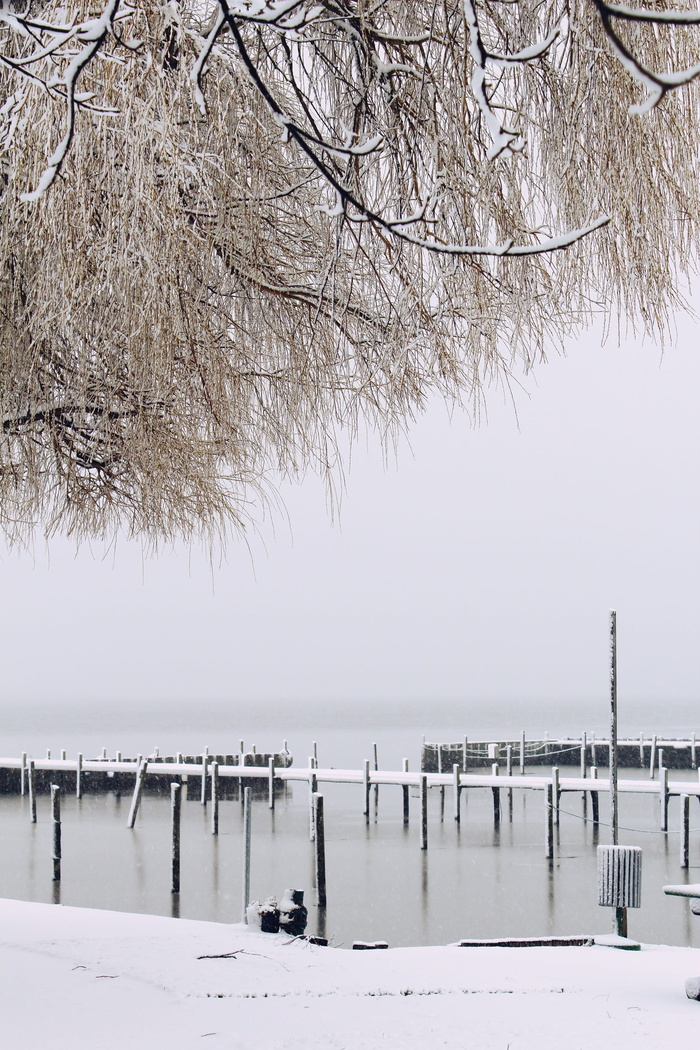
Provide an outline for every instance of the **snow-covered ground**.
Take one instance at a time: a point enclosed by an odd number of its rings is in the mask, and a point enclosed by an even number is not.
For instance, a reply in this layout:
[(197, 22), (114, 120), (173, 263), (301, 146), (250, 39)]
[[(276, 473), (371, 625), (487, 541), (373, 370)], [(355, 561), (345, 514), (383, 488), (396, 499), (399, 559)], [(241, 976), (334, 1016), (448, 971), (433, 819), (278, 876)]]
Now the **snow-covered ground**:
[(684, 980), (700, 973), (700, 949), (653, 946), (632, 953), (608, 947), (504, 948), (421, 947), (358, 952), (319, 947), (281, 935), (263, 934), (245, 927), (3, 900), (0, 904), (0, 1045), (77, 1050), (191, 1050), (292, 1048), (322, 1050), (441, 1048), (488, 1050), (580, 1050), (608, 1045), (623, 1050), (695, 1045), (700, 1021), (700, 1003), (685, 998)]

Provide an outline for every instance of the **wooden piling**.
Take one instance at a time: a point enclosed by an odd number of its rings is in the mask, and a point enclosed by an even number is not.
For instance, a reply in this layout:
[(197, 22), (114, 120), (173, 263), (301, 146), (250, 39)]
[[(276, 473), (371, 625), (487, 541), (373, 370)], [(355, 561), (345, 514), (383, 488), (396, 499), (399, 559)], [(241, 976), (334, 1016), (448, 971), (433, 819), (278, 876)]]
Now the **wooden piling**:
[(581, 739), (580, 760), (580, 774), (582, 779), (585, 779), (587, 775), (587, 760), (586, 756), (587, 746), (587, 734), (584, 732)]
[(104, 746), (101, 750), (101, 759), (106, 761), (107, 757), (107, 750)]
[[(496, 826), (500, 825), (501, 815), (500, 788), (496, 787), (492, 787), (493, 799), (493, 809), (494, 825)], [(496, 777), (499, 776), (499, 766), (497, 762), (492, 764), (492, 776)]]
[(689, 830), (690, 808), (690, 796), (683, 793), (680, 797), (680, 866), (683, 868), (689, 868)]
[(82, 797), (82, 790), (83, 754), (78, 752), (76, 771), (76, 797), (79, 801)]
[(207, 801), (208, 773), (209, 757), (208, 748), (202, 753), (201, 793), (200, 800), (202, 805), (206, 805)]
[(524, 776), (525, 766), (525, 755), (526, 735), (524, 729), (521, 734), (520, 747), (520, 774)]
[(148, 766), (148, 761), (139, 755), (140, 760), (136, 776), (134, 790), (127, 823), (127, 827), (133, 829), (135, 824), (136, 819), (141, 800)]
[(552, 767), (552, 792), (554, 815), (554, 820), (557, 826), (559, 826), (560, 820), (560, 782), (559, 767)]
[(453, 792), (454, 814), (454, 818), (456, 822), (460, 823), (460, 769), (459, 764), (455, 763), (453, 766)]
[(53, 881), (58, 882), (61, 880), (61, 840), (60, 787), (55, 784), (51, 786), (51, 803), (53, 834), (53, 848), (52, 852), (53, 868)]
[(668, 804), (669, 800), (668, 785), (668, 771), (666, 767), (660, 765), (659, 772), (659, 797), (661, 812), (661, 831), (668, 832)]
[(181, 840), (181, 785), (174, 781), (171, 786), (171, 893), (176, 894), (180, 893)]
[(315, 811), (315, 796), (318, 790), (318, 783), (316, 774), (310, 771), (309, 780), (309, 833), (310, 841), (314, 843), (316, 836)]
[(597, 767), (597, 763), (596, 744), (595, 735), (592, 733), (590, 746), (591, 748), (591, 767)]
[(315, 869), (317, 897), (317, 907), (326, 908), (326, 870), (325, 847), (325, 837), (323, 795), (316, 792), (313, 796), (315, 833)]
[[(407, 784), (402, 785), (403, 805), (403, 824), (408, 826), (410, 817), (409, 785)], [(408, 772), (409, 768), (409, 762), (407, 758), (403, 758), (402, 767), (404, 772)]]
[(640, 733), (639, 750), (639, 763), (641, 769), (644, 765), (644, 733)]
[(369, 822), (370, 810), (370, 764), (369, 759), (365, 759), (363, 767), (363, 779), (364, 801), (364, 813), (367, 822)]
[(661, 747), (658, 750), (658, 760), (657, 758), (659, 771), (660, 773), (661, 767), (665, 767), (665, 758), (664, 751)]
[(554, 840), (553, 785), (549, 782), (545, 787), (544, 795), (545, 803), (546, 856), (547, 859), (553, 859), (554, 853)]
[(649, 769), (650, 775), (650, 779), (653, 779), (654, 777), (656, 762), (656, 758), (657, 736), (653, 736), (651, 743), (650, 756), (650, 764)]
[(463, 755), (462, 772), (466, 774), (468, 770), (468, 737), (465, 735), (463, 743)]
[(30, 811), (30, 822), (37, 823), (36, 785), (36, 772), (34, 759), (30, 759), (28, 765), (28, 784)]
[[(598, 790), (591, 790), (592, 818), (594, 825), (599, 825), (599, 794)], [(597, 779), (598, 771), (596, 766), (592, 766), (590, 770), (590, 777), (593, 781)]]
[(420, 778), (420, 797), (421, 819), (421, 850), (427, 850), (428, 846), (428, 794), (427, 777), (424, 773)]
[(20, 794), (24, 796), (26, 789), (27, 758), (27, 752), (22, 752), (21, 756), (20, 779)]
[(691, 768), (697, 768), (696, 751), (696, 735), (693, 731), (691, 739)]
[[(378, 751), (377, 744), (376, 741), (373, 745), (373, 758), (374, 772), (378, 771)], [(375, 782), (374, 795), (375, 811), (378, 805), (379, 795), (379, 784)], [(376, 811), (375, 813), (375, 820), (376, 818)]]
[(250, 877), (251, 855), (251, 828), (252, 806), (252, 789), (247, 785), (244, 789), (244, 839), (243, 862), (242, 903), (242, 921), (247, 924), (247, 907), (250, 902)]
[(212, 809), (211, 830), (213, 835), (218, 835), (219, 829), (219, 812), (220, 790), (219, 763), (216, 761), (211, 762), (211, 793)]
[(275, 768), (274, 757), (270, 757), (268, 763), (268, 805), (270, 810), (274, 810), (275, 806), (275, 795), (274, 788)]
[(61, 749), (60, 752), (60, 757), (61, 761), (65, 761), (67, 757), (67, 753), (66, 749)]
[[(312, 745), (313, 755), (315, 768), (318, 768), (318, 753), (317, 742), (313, 740)], [(375, 747), (376, 750), (376, 744)]]

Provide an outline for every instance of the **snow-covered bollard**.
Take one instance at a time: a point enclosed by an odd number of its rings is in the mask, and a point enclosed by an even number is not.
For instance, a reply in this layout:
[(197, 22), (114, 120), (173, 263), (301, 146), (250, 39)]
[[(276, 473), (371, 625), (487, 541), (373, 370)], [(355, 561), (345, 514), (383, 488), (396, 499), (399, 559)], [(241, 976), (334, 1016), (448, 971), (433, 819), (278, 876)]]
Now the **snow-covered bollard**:
[(280, 931), (293, 936), (299, 936), (303, 934), (306, 928), (309, 913), (303, 903), (304, 891), (287, 889), (279, 905), (279, 921)]
[(698, 1001), (700, 1001), (700, 976), (687, 979), (685, 983), (685, 990), (687, 998)]

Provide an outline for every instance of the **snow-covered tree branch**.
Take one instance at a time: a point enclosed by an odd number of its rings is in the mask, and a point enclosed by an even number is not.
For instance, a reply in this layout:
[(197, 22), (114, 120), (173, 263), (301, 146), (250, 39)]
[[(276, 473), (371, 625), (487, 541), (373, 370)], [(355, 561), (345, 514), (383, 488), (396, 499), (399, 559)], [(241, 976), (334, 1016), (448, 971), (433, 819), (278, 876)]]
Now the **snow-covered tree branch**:
[(700, 12), (683, 5), (628, 6), (596, 0), (413, 0), (76, 0), (0, 0), (0, 230), (2, 275), (0, 337), (0, 523), (12, 534), (36, 523), (96, 534), (123, 522), (136, 533), (169, 534), (245, 521), (270, 469), (332, 468), (335, 435), (367, 421), (389, 434), (434, 394), (477, 402), (485, 382), (507, 379), (516, 359), (527, 367), (598, 310), (614, 309), (658, 335), (678, 298), (677, 276), (695, 257), (698, 232), (696, 78), (700, 76)]

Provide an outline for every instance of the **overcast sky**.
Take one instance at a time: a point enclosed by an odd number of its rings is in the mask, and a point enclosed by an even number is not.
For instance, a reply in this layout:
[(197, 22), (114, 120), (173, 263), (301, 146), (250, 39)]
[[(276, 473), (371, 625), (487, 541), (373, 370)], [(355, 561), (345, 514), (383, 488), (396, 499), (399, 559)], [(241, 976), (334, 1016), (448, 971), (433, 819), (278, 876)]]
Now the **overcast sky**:
[(355, 451), (339, 525), (329, 521), (323, 487), (313, 479), (282, 489), (293, 531), (279, 518), (275, 537), (266, 526), (267, 548), (252, 540), (253, 561), (244, 546), (233, 546), (213, 573), (204, 555), (180, 549), (143, 561), (138, 544), (120, 544), (114, 558), (61, 541), (36, 545), (35, 556), (4, 554), (1, 560), (2, 690), (6, 699), (273, 698), (536, 698), (573, 701), (606, 692), (608, 609), (618, 609), (621, 693), (631, 698), (688, 700), (697, 696), (700, 677), (700, 501), (698, 493), (700, 364), (696, 331), (686, 322), (677, 344), (662, 357), (654, 346), (599, 347), (592, 335), (569, 347), (568, 356), (540, 367), (519, 399), (519, 424), (498, 391), (489, 398), (489, 422), (474, 430), (463, 414), (450, 419), (438, 405), (416, 424), (396, 464), (385, 470), (378, 444)]

